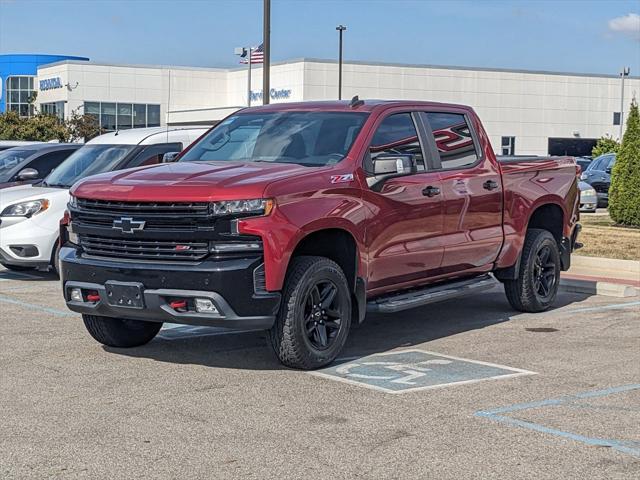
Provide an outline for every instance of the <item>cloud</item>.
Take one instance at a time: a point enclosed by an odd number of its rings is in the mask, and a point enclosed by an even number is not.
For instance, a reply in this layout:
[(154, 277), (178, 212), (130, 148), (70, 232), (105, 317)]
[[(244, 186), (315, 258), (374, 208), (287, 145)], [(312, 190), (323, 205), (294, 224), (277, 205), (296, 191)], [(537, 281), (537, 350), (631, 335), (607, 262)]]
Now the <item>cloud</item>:
[(608, 25), (610, 31), (623, 34), (628, 36), (635, 40), (640, 41), (640, 15), (633, 13), (629, 13), (629, 14), (609, 20)]

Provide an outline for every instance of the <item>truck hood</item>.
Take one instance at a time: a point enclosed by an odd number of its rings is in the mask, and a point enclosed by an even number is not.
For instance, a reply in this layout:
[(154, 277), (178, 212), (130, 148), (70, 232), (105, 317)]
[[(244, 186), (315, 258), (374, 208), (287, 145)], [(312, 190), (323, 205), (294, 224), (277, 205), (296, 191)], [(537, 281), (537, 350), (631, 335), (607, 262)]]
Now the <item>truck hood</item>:
[(242, 163), (238, 162), (178, 162), (106, 173), (89, 177), (79, 182), (71, 189), (71, 193), (82, 198), (122, 201), (207, 201), (261, 198), (267, 185), (274, 181), (318, 170), (293, 164), (252, 162)]

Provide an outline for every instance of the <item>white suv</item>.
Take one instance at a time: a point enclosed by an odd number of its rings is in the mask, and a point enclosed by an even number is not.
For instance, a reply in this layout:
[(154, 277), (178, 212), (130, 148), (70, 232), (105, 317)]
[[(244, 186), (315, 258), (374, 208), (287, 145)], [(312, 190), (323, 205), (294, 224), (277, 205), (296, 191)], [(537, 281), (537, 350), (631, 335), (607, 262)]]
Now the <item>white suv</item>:
[(21, 270), (52, 267), (57, 270), (57, 247), (59, 232), (59, 223), (63, 216), (69, 199), (68, 191), (75, 182), (88, 176), (109, 171), (155, 164), (162, 162), (164, 154), (179, 152), (208, 130), (202, 127), (155, 127), (153, 128), (135, 129), (105, 134), (91, 140), (71, 155), (62, 163), (38, 186), (21, 186), (0, 190), (0, 264), (11, 270)]

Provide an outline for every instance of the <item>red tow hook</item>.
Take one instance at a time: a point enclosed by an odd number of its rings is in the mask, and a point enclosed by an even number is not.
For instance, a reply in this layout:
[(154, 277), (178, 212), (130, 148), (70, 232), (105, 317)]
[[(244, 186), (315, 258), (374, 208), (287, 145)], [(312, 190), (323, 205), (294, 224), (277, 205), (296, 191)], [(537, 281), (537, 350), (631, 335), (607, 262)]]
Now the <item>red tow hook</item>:
[(92, 302), (98, 302), (100, 299), (100, 295), (96, 292), (95, 291), (93, 292), (88, 293), (86, 297), (87, 301)]
[(176, 310), (181, 309), (186, 309), (187, 305), (187, 301), (185, 300), (174, 300), (169, 303), (169, 305), (172, 309)]

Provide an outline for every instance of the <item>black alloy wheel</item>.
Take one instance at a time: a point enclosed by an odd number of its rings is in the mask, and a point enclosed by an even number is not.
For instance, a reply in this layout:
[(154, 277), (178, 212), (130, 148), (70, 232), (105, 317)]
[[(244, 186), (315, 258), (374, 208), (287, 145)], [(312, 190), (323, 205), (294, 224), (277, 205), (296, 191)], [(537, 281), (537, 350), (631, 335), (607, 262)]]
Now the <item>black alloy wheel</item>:
[(333, 345), (338, 337), (343, 324), (340, 311), (338, 288), (333, 282), (328, 280), (324, 281), (320, 281), (311, 288), (306, 298), (304, 308), (304, 321), (307, 337), (312, 346), (318, 350), (325, 350)]
[(533, 270), (534, 280), (534, 288), (536, 293), (542, 300), (546, 300), (553, 292), (556, 281), (556, 265), (549, 245), (543, 245), (538, 251), (535, 258)]

